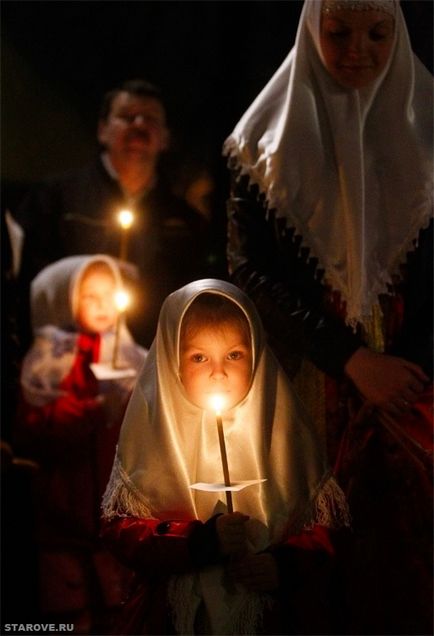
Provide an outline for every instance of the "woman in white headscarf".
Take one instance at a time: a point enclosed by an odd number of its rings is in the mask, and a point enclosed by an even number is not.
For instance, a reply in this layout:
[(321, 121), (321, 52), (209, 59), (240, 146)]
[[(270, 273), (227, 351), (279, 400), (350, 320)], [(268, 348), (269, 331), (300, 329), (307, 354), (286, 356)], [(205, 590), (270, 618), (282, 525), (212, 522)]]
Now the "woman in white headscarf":
[[(334, 627), (328, 621), (333, 608), (326, 604), (335, 591), (330, 575), (331, 530), (348, 524), (345, 498), (327, 468), (324, 446), (297, 399), (289, 381), (266, 344), (260, 320), (248, 296), (231, 284), (209, 278), (189, 284), (168, 296), (162, 308), (156, 336), (130, 402), (121, 431), (117, 456), (102, 507), (106, 521), (104, 534), (117, 554), (139, 573), (140, 586), (125, 607), (119, 634), (190, 634), (321, 633)], [(224, 385), (229, 395), (235, 387), (208, 349), (232, 332), (234, 311), (247, 324), (247, 337), (242, 347), (237, 335), (235, 349), (224, 355), (227, 364), (236, 366), (244, 354), (249, 361), (247, 388), (222, 416), (231, 481), (258, 480), (255, 484), (232, 494), (235, 513), (228, 513), (224, 492), (193, 490), (191, 484), (221, 482), (222, 469), (215, 413), (193, 396), (184, 363), (184, 321), (200, 300), (207, 308), (195, 324), (195, 334), (205, 328), (199, 353), (187, 354), (198, 364), (210, 363), (203, 390)], [(221, 524), (229, 523), (235, 532), (228, 547)], [(248, 551), (240, 557), (240, 545)]]
[(39, 610), (42, 618), (58, 622), (72, 621), (77, 631), (90, 633), (94, 630), (106, 630), (110, 613), (121, 601), (129, 574), (98, 541), (100, 501), (109, 478), (122, 418), (138, 372), (143, 363), (146, 352), (134, 342), (125, 324), (119, 330), (117, 366), (129, 367), (129, 376), (98, 380), (92, 370), (92, 363), (106, 364), (110, 373), (113, 359), (116, 318), (115, 292), (122, 288), (122, 278), (116, 260), (106, 255), (66, 257), (44, 268), (31, 283), (31, 312), (34, 340), (23, 361), (21, 376), (22, 397), (16, 431), (16, 443), (23, 453), (37, 460), (40, 465), (38, 499), (39, 580)]
[[(377, 622), (361, 629), (425, 629), (432, 617), (430, 559), (433, 514), (428, 499), (421, 499), (418, 515), (402, 497), (411, 482), (419, 493), (428, 482), (425, 463), (432, 467), (432, 178), (433, 178), (432, 77), (413, 53), (399, 3), (394, 0), (305, 0), (293, 50), (243, 116), (224, 145), (233, 172), (233, 192), (229, 202), (229, 244), (227, 245), (232, 280), (254, 299), (273, 347), (327, 433), (331, 457), (335, 459), (342, 432), (356, 409), (363, 427), (357, 441), (349, 435), (338, 456), (342, 480), (351, 480), (354, 515), (360, 525), (373, 523), (381, 537), (377, 553), (384, 561), (377, 571), (390, 572), (390, 581), (374, 579), (364, 588), (373, 590), (368, 612), (360, 611), (369, 623), (376, 606), (386, 626)], [(400, 588), (409, 592), (405, 604), (397, 600), (406, 594), (398, 589), (404, 580), (413, 581), (417, 565), (392, 570), (395, 552), (405, 551), (419, 532), (425, 547), (424, 555), (414, 555), (420, 562), (418, 581), (410, 590), (407, 584)], [(370, 452), (364, 468), (352, 460), (368, 444)], [(397, 466), (405, 476), (400, 483), (389, 484)], [(400, 508), (400, 524), (406, 527), (390, 541)], [(379, 498), (375, 484), (388, 482)], [(394, 444), (408, 448), (396, 458)], [(376, 584), (388, 591), (376, 595)]]

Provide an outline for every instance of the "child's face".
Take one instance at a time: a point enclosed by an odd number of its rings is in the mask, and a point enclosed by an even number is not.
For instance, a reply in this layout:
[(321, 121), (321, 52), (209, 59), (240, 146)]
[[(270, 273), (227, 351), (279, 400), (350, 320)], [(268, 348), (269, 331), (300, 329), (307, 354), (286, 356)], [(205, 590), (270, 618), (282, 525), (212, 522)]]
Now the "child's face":
[(209, 409), (212, 395), (219, 394), (224, 398), (224, 410), (230, 409), (243, 399), (249, 390), (252, 370), (252, 356), (251, 345), (244, 330), (236, 322), (228, 322), (221, 325), (218, 329), (208, 327), (192, 329), (181, 341), (180, 354), (180, 376), (188, 397), (195, 404), (204, 409)]
[(89, 274), (85, 274), (81, 282), (78, 295), (77, 321), (82, 329), (96, 333), (104, 332), (113, 327), (115, 323), (117, 315), (117, 311), (114, 298), (116, 289), (114, 277), (108, 272), (89, 272)]
[(346, 88), (353, 89), (358, 89), (368, 86), (380, 76), (385, 67), (390, 56), (394, 40), (394, 18), (380, 11), (357, 11), (345, 9), (339, 9), (322, 17), (320, 36), (321, 47), (326, 68), (337, 83)]

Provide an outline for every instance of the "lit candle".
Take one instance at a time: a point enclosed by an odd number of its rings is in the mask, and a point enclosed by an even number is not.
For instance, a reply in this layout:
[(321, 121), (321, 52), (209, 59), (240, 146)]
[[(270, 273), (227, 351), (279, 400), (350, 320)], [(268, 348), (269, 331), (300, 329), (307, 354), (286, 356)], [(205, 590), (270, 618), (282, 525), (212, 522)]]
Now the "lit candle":
[[(211, 404), (216, 416), (216, 421), (218, 433), (222, 465), (225, 485), (227, 487), (231, 486), (225, 442), (222, 419), (221, 412), (224, 405), (224, 398), (220, 395), (214, 395), (211, 399)], [(232, 494), (230, 490), (225, 490), (228, 513), (232, 513), (233, 511)]]
[(120, 289), (115, 294), (114, 298), (116, 307), (118, 312), (116, 321), (115, 332), (115, 338), (113, 350), (112, 361), (112, 365), (113, 369), (117, 369), (117, 358), (119, 345), (120, 331), (123, 315), (129, 304), (130, 300), (128, 293), (124, 290)]
[(125, 261), (127, 258), (127, 251), (128, 231), (133, 223), (134, 221), (134, 215), (129, 209), (125, 209), (120, 211), (117, 218), (122, 230), (121, 235), (120, 250), (120, 254), (119, 259)]

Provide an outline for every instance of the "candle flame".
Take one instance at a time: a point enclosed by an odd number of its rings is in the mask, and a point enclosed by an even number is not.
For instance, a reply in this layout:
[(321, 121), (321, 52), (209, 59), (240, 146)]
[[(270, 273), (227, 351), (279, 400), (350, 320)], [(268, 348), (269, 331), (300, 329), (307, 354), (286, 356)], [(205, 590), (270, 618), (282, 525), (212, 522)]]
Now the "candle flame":
[(122, 228), (126, 230), (130, 228), (134, 220), (134, 216), (132, 212), (130, 210), (126, 209), (125, 210), (121, 210), (118, 215), (118, 220)]
[(210, 401), (211, 406), (213, 410), (214, 410), (216, 414), (220, 415), (225, 403), (225, 399), (222, 395), (218, 394), (214, 394), (216, 395), (211, 396)]
[(130, 303), (130, 298), (128, 293), (124, 290), (118, 290), (115, 294), (114, 298), (116, 307), (119, 312), (121, 313), (125, 311)]

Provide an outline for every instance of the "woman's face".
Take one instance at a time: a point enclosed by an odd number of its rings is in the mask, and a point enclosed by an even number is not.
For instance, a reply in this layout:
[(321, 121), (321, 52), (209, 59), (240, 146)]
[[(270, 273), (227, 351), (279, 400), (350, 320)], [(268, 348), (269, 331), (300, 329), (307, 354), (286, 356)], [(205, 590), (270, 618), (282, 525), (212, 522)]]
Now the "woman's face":
[(210, 409), (212, 396), (218, 394), (224, 401), (223, 410), (230, 409), (243, 399), (249, 390), (252, 370), (252, 355), (251, 346), (246, 333), (236, 322), (225, 322), (219, 328), (199, 327), (188, 331), (182, 339), (180, 349), (180, 376), (188, 397), (194, 404), (204, 409)]
[(381, 11), (369, 10), (360, 11), (345, 9), (340, 9), (322, 15), (320, 33), (320, 41), (325, 66), (333, 79), (342, 86), (349, 89), (358, 89), (368, 86), (378, 78), (386, 66), (393, 47), (394, 37), (394, 21), (393, 17)]

